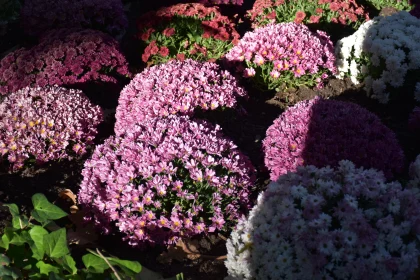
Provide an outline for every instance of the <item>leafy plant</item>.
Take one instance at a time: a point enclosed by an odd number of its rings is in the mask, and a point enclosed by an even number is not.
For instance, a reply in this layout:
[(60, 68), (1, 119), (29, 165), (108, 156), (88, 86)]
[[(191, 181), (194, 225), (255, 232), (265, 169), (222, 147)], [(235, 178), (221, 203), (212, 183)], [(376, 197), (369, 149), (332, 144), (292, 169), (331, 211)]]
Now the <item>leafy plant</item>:
[[(11, 227), (6, 227), (0, 241), (0, 278), (4, 280), (15, 279), (126, 279), (134, 279), (143, 270), (141, 264), (135, 261), (122, 260), (115, 257), (105, 257), (99, 249), (95, 251), (88, 249), (89, 253), (82, 256), (81, 261), (86, 268), (79, 269), (71, 254), (67, 244), (66, 229), (57, 227), (54, 221), (69, 215), (58, 207), (48, 201), (44, 194), (36, 194), (31, 198), (34, 207), (29, 218), (25, 215), (20, 214), (17, 204), (5, 204), (9, 209), (12, 216)], [(52, 226), (60, 229), (49, 231)], [(182, 274), (173, 279), (182, 279)], [(147, 273), (155, 277), (154, 273)]]
[[(307, 24), (318, 24), (317, 29), (328, 31), (330, 23), (335, 23), (344, 26), (349, 26), (356, 30), (365, 20), (369, 20), (369, 16), (364, 7), (359, 5), (355, 0), (311, 0), (307, 1), (297, 0), (257, 0), (252, 9), (248, 12), (248, 16), (251, 20), (254, 28), (260, 27), (272, 23), (293, 22)], [(381, 0), (385, 2), (390, 0)]]
[(139, 37), (142, 41), (143, 46), (142, 61), (150, 65), (161, 64), (173, 59), (183, 60), (189, 58), (201, 61), (215, 61), (224, 55), (239, 39), (239, 35), (235, 29), (233, 24), (227, 17), (223, 16), (217, 8), (213, 7), (206, 7), (201, 4), (179, 4), (172, 6), (163, 8), (155, 12), (147, 13), (138, 20)]
[(410, 5), (409, 1), (407, 0), (368, 0), (366, 2), (373, 6), (378, 10), (380, 10), (387, 7), (392, 7), (398, 10), (402, 10), (409, 11), (413, 8), (413, 5)]

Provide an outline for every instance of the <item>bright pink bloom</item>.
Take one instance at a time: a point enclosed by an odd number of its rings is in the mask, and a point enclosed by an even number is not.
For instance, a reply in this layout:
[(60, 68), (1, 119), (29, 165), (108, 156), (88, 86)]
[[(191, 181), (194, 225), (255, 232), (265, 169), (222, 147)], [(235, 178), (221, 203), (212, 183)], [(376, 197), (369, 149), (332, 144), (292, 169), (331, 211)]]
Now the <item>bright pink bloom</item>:
[[(148, 243), (175, 244), (180, 237), (185, 238), (201, 233), (207, 233), (216, 229), (227, 229), (235, 225), (237, 220), (250, 205), (250, 191), (255, 181), (255, 170), (247, 157), (243, 155), (233, 143), (222, 135), (219, 127), (200, 120), (193, 120), (186, 116), (173, 115), (166, 118), (155, 118), (140, 122), (120, 137), (110, 137), (103, 145), (98, 145), (90, 160), (86, 161), (84, 169), (82, 173), (84, 177), (78, 197), (81, 203), (90, 210), (94, 220), (100, 228), (110, 229), (109, 221), (114, 220), (122, 233), (126, 234), (126, 239), (134, 246)], [(142, 204), (132, 202), (132, 197), (138, 197)], [(183, 204), (179, 203), (179, 198), (183, 198)], [(202, 154), (212, 155), (210, 159)], [(212, 165), (204, 168), (210, 161)], [(160, 211), (155, 208), (169, 210)], [(109, 206), (104, 209), (104, 204)]]

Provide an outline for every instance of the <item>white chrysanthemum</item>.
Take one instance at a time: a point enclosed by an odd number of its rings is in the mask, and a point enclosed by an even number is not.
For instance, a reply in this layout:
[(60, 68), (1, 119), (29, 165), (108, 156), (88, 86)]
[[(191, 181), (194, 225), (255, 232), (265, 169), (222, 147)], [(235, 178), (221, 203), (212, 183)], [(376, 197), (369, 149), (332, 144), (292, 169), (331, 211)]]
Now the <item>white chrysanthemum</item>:
[[(377, 17), (365, 23), (352, 35), (338, 41), (336, 49), (339, 59), (338, 71), (337, 78), (343, 78), (348, 75), (354, 84), (364, 81), (365, 85), (365, 90), (369, 91), (373, 90), (373, 94), (369, 93), (372, 98), (377, 99), (382, 103), (388, 103), (390, 98), (390, 92), (397, 92), (392, 90), (403, 86), (410, 71), (416, 71), (420, 69), (420, 52), (418, 49), (418, 43), (420, 39), (420, 21), (416, 18), (407, 12), (403, 11), (386, 17)], [(380, 79), (384, 85), (373, 84), (372, 81)], [(416, 95), (416, 100), (420, 100), (420, 93)]]
[[(282, 176), (275, 182), (271, 182), (264, 193), (259, 195), (257, 204), (251, 211), (248, 219), (241, 219), (235, 230), (227, 241), (227, 259), (225, 263), (229, 276), (224, 280), (274, 280), (297, 279), (301, 280), (324, 279), (361, 279), (366, 278), (390, 280), (397, 279), (407, 279), (417, 266), (417, 251), (412, 233), (419, 232), (413, 230), (414, 221), (420, 219), (420, 201), (415, 199), (416, 192), (412, 189), (405, 189), (397, 182), (387, 183), (382, 172), (371, 169), (356, 168), (351, 161), (341, 161), (336, 169), (328, 168), (316, 168), (312, 166), (299, 167), (296, 172), (290, 172)], [(393, 259), (392, 270), (385, 260)], [(331, 188), (339, 191), (330, 192)]]
[[(364, 47), (364, 41), (365, 35), (368, 29), (374, 22), (372, 21), (368, 21), (363, 24), (360, 27), (354, 34), (348, 37), (342, 39), (337, 42), (335, 52), (337, 58), (338, 78), (344, 78), (350, 69), (350, 66), (352, 54), (353, 51), (355, 57), (359, 58), (361, 54)], [(357, 75), (352, 74), (353, 80), (355, 80)]]

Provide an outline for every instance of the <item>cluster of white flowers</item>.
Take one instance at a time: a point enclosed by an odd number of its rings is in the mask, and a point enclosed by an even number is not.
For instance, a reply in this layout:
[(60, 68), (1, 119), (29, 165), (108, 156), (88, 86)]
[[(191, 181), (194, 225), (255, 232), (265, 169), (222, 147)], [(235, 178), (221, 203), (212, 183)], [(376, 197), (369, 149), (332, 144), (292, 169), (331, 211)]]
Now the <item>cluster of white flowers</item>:
[[(418, 42), (420, 41), (420, 20), (404, 11), (385, 17), (377, 17), (363, 24), (354, 34), (338, 41), (336, 46), (337, 66), (339, 72), (338, 77), (342, 78), (349, 74), (353, 83), (357, 84), (362, 81), (365, 83), (365, 88), (369, 94), (372, 92), (371, 97), (377, 99), (382, 103), (387, 103), (389, 100), (389, 87), (398, 88), (404, 84), (407, 73), (412, 70), (420, 69), (420, 51)], [(420, 85), (417, 96), (420, 101)]]
[(356, 168), (352, 162), (346, 160), (340, 162), (336, 170), (329, 167), (319, 169), (313, 166), (300, 167), (297, 172), (290, 172), (270, 184), (265, 192), (259, 195), (257, 204), (252, 210), (248, 218), (241, 220), (227, 242), (228, 255), (225, 263), (229, 275), (225, 280), (245, 279), (249, 280), (262, 279), (266, 280), (297, 279), (301, 280), (320, 279), (408, 279), (417, 266), (418, 253), (415, 237), (420, 231), (416, 225), (420, 220), (420, 204), (416, 189), (404, 188), (397, 182), (386, 183), (382, 172), (372, 169)]

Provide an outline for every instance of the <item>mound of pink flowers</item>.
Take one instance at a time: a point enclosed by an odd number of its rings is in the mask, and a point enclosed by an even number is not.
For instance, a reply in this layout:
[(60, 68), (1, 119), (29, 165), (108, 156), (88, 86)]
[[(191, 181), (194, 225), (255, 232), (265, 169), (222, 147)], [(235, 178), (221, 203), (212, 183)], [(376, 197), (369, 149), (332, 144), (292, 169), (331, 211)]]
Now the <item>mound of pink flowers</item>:
[(333, 44), (325, 32), (319, 31), (316, 33), (311, 32), (305, 25), (293, 23), (283, 23), (279, 24), (272, 24), (255, 30), (251, 32), (247, 32), (237, 45), (233, 47), (225, 57), (228, 63), (235, 65), (237, 70), (243, 73), (244, 77), (252, 79), (262, 90), (295, 87), (302, 85), (310, 87), (317, 85), (319, 87), (323, 87), (323, 80), (329, 77), (331, 73), (336, 73), (334, 49)]
[(84, 177), (78, 197), (81, 203), (90, 208), (95, 215), (95, 221), (103, 229), (109, 228), (109, 222), (115, 222), (120, 231), (124, 233), (130, 244), (134, 246), (148, 243), (169, 244), (176, 242), (180, 236), (187, 237), (202, 233), (212, 232), (232, 227), (242, 212), (250, 207), (249, 197), (255, 178), (254, 169), (247, 157), (242, 154), (233, 143), (222, 135), (219, 127), (200, 120), (195, 121), (186, 116), (174, 116), (166, 118), (157, 118), (143, 123), (122, 137), (112, 137), (97, 147), (91, 159), (86, 162), (82, 173)]
[(164, 117), (173, 114), (187, 114), (191, 115), (196, 108), (200, 108), (203, 110), (212, 110), (222, 107), (235, 107), (238, 98), (246, 96), (246, 92), (238, 84), (235, 78), (227, 71), (221, 69), (217, 64), (208, 62), (200, 62), (189, 59), (182, 61), (171, 61), (161, 65), (151, 67), (146, 69), (135, 77), (122, 91), (119, 100), (119, 104), (116, 110), (116, 120), (115, 131), (118, 136), (137, 123), (145, 121), (147, 119), (158, 117)]
[(46, 31), (57, 28), (87, 28), (100, 30), (114, 35), (120, 35), (128, 25), (128, 21), (123, 9), (123, 5), (121, 0), (62, 0), (58, 1), (52, 0), (31, 0), (24, 2), (21, 15), (24, 29), (27, 34), (37, 36), (42, 34)]
[(70, 90), (58, 87), (34, 88), (27, 87), (7, 96), (0, 105), (0, 151), (2, 156), (0, 160), (9, 164), (12, 171), (16, 171), (23, 167), (27, 160), (31, 159), (40, 164), (45, 162), (67, 158), (71, 159), (74, 155), (80, 155), (86, 153), (86, 145), (91, 144), (97, 133), (97, 126), (102, 122), (102, 112), (100, 107), (93, 105), (85, 95), (80, 90)]
[(20, 49), (9, 54), (0, 61), (0, 94), (7, 94), (29, 86), (43, 87), (49, 85), (72, 85), (92, 81), (98, 81), (114, 83), (118, 82), (117, 78), (129, 75), (128, 64), (125, 58), (119, 49), (118, 42), (108, 35), (98, 31), (88, 30), (73, 30), (59, 29), (51, 32), (41, 39), (39, 44), (30, 49)]
[(353, 103), (316, 98), (308, 101), (303, 101), (288, 109), (268, 128), (263, 144), (265, 155), (265, 163), (271, 173), (271, 179), (275, 180), (281, 175), (291, 171), (295, 171), (298, 166), (305, 165), (313, 165), (319, 167), (328, 166), (336, 166), (340, 160), (350, 160), (357, 166), (367, 168), (374, 168), (383, 172), (387, 178), (391, 178), (402, 170), (404, 163), (404, 154), (394, 133), (382, 123), (377, 116), (365, 109)]

